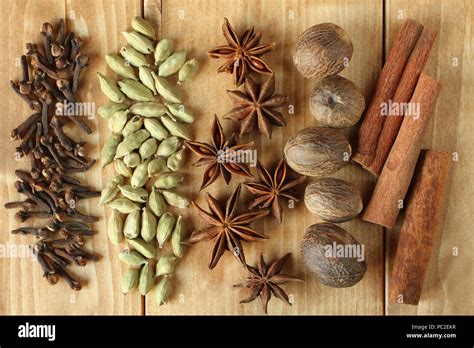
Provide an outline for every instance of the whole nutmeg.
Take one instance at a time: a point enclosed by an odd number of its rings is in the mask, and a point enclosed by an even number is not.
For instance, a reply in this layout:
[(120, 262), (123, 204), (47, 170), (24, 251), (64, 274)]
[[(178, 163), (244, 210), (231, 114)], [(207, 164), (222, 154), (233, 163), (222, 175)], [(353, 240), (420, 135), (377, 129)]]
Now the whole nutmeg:
[(313, 272), (321, 283), (333, 287), (339, 288), (352, 286), (359, 282), (363, 277), (367, 269), (364, 253), (365, 249), (360, 243), (345, 230), (337, 225), (330, 223), (321, 223), (312, 225), (307, 229), (300, 246), (300, 252), (304, 262), (309, 271)]
[(357, 216), (362, 210), (363, 206), (361, 194), (355, 185), (344, 180), (333, 178), (321, 178), (306, 186), (304, 197), (305, 204), (308, 210), (313, 214), (328, 222), (345, 222), (350, 220)]
[(320, 80), (328, 76), (337, 74), (343, 70), (352, 57), (353, 46), (350, 38), (342, 28), (332, 23), (323, 23), (310, 27), (304, 31), (298, 40), (293, 57), (294, 64), (303, 76), (311, 79)]
[(316, 85), (310, 97), (309, 103), (311, 115), (324, 126), (338, 128), (354, 126), (359, 120), (365, 107), (365, 101), (364, 97), (355, 84), (351, 81), (339, 75), (336, 75), (325, 78)]
[(349, 162), (351, 154), (351, 147), (344, 135), (337, 130), (329, 128), (305, 128), (297, 133), (294, 137), (290, 138), (285, 145), (284, 151), (287, 162), (290, 167), (297, 172), (304, 175), (318, 177), (331, 175)]

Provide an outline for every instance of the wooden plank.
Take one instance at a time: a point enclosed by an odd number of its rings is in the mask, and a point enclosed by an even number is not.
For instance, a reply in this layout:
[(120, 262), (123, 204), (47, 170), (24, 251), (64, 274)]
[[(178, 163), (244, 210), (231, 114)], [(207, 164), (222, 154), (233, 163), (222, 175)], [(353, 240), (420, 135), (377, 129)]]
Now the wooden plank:
[[(222, 115), (233, 107), (224, 90), (234, 88), (230, 75), (216, 73), (220, 62), (209, 60), (205, 52), (209, 49), (224, 43), (221, 28), (224, 16), (229, 18), (234, 28), (240, 32), (252, 25), (263, 32), (262, 43), (274, 41), (278, 44), (275, 51), (263, 57), (276, 72), (276, 90), (290, 95), (290, 104), (295, 107), (295, 115), (287, 115), (288, 126), (283, 129), (275, 129), (271, 140), (255, 135), (243, 137), (242, 141), (255, 140), (258, 158), (266, 165), (274, 165), (281, 156), (283, 147), (287, 139), (301, 129), (313, 125), (307, 103), (313, 84), (298, 73), (292, 63), (292, 51), (298, 37), (308, 26), (323, 22), (333, 22), (343, 27), (353, 39), (354, 53), (350, 65), (342, 74), (354, 81), (369, 98), (382, 62), (382, 3), (378, 1), (286, 1), (214, 0), (204, 1), (186, 0), (178, 1), (162, 0), (162, 4), (152, 0), (145, 0), (144, 6), (146, 18), (158, 20), (161, 12), (161, 36), (175, 40), (177, 50), (187, 49), (199, 59), (200, 75), (183, 86), (187, 106), (196, 112), (198, 120), (192, 127), (194, 138), (199, 141), (208, 141), (214, 114)], [(381, 228), (356, 220), (341, 225), (349, 231), (365, 246), (368, 269), (366, 276), (357, 286), (345, 289), (333, 289), (320, 284), (310, 273), (305, 272), (299, 253), (299, 244), (306, 228), (317, 220), (306, 211), (302, 202), (294, 210), (286, 209), (283, 223), (279, 225), (269, 218), (255, 224), (258, 230), (265, 231), (272, 238), (266, 243), (245, 244), (247, 262), (254, 263), (262, 251), (268, 261), (291, 251), (293, 255), (287, 271), (305, 278), (306, 284), (288, 284), (285, 288), (295, 301), (291, 308), (275, 298), (269, 303), (269, 314), (383, 314), (383, 236)], [(261, 314), (261, 305), (258, 300), (248, 305), (238, 305), (247, 293), (231, 288), (246, 274), (230, 254), (226, 254), (213, 272), (207, 269), (211, 243), (202, 243), (190, 248), (178, 267), (174, 280), (175, 286), (174, 295), (166, 306), (157, 307), (152, 295), (146, 298), (146, 314)], [(353, 182), (363, 191), (366, 201), (374, 181), (358, 167), (350, 165), (335, 175)], [(197, 195), (203, 169), (187, 168), (186, 175), (186, 190), (199, 204), (203, 204), (203, 194)], [(222, 200), (241, 179), (234, 178), (229, 189), (220, 181), (210, 187), (208, 191)], [(193, 221), (196, 228), (204, 226), (191, 212), (187, 212), (186, 220), (191, 230)], [(222, 120), (226, 133), (237, 130), (237, 125)], [(355, 140), (356, 132), (354, 128), (347, 132), (351, 140)], [(197, 159), (188, 153), (188, 164)], [(248, 202), (249, 197), (245, 194), (243, 202)]]
[[(437, 241), (428, 269), (420, 302), (418, 306), (391, 304), (387, 302), (386, 313), (390, 315), (415, 314), (444, 315), (472, 314), (474, 310), (474, 301), (470, 285), (474, 282), (474, 274), (471, 270), (474, 258), (471, 252), (474, 246), (474, 239), (470, 238), (473, 222), (472, 207), (474, 203), (474, 186), (467, 183), (466, 179), (473, 175), (474, 165), (470, 158), (474, 147), (472, 136), (474, 125), (472, 114), (474, 110), (474, 87), (472, 83), (474, 77), (473, 60), (473, 20), (474, 2), (469, 0), (452, 2), (439, 0), (433, 1), (388, 0), (386, 8), (387, 43), (390, 44), (400, 26), (401, 18), (414, 18), (430, 28), (438, 31), (438, 40), (424, 71), (441, 82), (442, 88), (435, 113), (432, 119), (424, 141), (424, 147), (457, 152), (460, 160), (454, 162), (445, 197), (445, 205)], [(393, 259), (396, 249), (399, 226), (392, 231), (387, 231), (386, 265), (387, 271), (386, 285), (388, 286)]]
[[(0, 140), (0, 151), (3, 159), (0, 164), (2, 208), (1, 219), (3, 230), (0, 236), (0, 241), (6, 253), (5, 257), (0, 258), (0, 297), (0, 314), (27, 314), (56, 312), (69, 304), (71, 291), (63, 282), (52, 289), (42, 277), (41, 269), (31, 257), (15, 257), (14, 250), (19, 251), (27, 248), (28, 244), (32, 242), (31, 238), (11, 235), (10, 231), (20, 225), (14, 219), (14, 210), (6, 211), (3, 207), (3, 203), (16, 200), (21, 198), (14, 188), (15, 177), (14, 173), (15, 169), (29, 168), (30, 162), (27, 158), (15, 161), (14, 154), (17, 143), (9, 140), (9, 132), (33, 112), (12, 91), (7, 81), (20, 79), (21, 73), (18, 59), (25, 51), (25, 42), (41, 42), (40, 30), (43, 22), (63, 17), (65, 13), (65, 3), (61, 0), (40, 2), (20, 1), (4, 1), (1, 7), (2, 29), (4, 33), (0, 39), (2, 45), (5, 49), (1, 59), (3, 68), (0, 72), (2, 83), (0, 87), (0, 95), (4, 98), (5, 111), (2, 123), (2, 136)], [(47, 19), (38, 14), (48, 13)]]
[[(109, 102), (102, 93), (96, 75), (97, 71), (114, 77), (114, 72), (108, 68), (104, 58), (107, 53), (116, 52), (122, 47), (124, 40), (121, 32), (127, 30), (132, 18), (142, 13), (142, 2), (138, 0), (116, 0), (112, 1), (76, 0), (66, 0), (66, 7), (69, 29), (73, 30), (86, 40), (86, 51), (90, 59), (90, 64), (87, 68), (79, 95), (81, 100), (94, 102), (97, 108)], [(95, 268), (88, 271), (87, 277), (91, 280), (90, 287), (86, 290), (90, 297), (89, 306), (104, 314), (129, 314), (138, 315), (143, 314), (143, 300), (139, 293), (135, 293), (125, 296), (121, 292), (120, 282), (122, 270), (126, 267), (117, 259), (120, 248), (111, 244), (107, 237), (106, 228), (110, 210), (103, 207), (97, 207), (99, 199), (87, 201), (86, 211), (101, 216), (101, 220), (95, 226), (98, 233), (93, 239), (92, 247), (102, 256), (101, 262), (96, 263)], [(101, 148), (110, 134), (106, 120), (98, 116), (89, 122), (94, 128), (94, 133), (89, 138), (91, 154), (95, 158), (99, 158)], [(110, 165), (104, 172), (98, 164), (83, 176), (99, 188), (103, 187), (113, 176), (113, 169)]]
[[(142, 299), (138, 294), (124, 298), (120, 290), (120, 266), (117, 256), (117, 248), (109, 244), (106, 233), (106, 221), (103, 208), (97, 209), (98, 199), (86, 201), (80, 208), (86, 212), (103, 217), (93, 227), (98, 233), (87, 246), (103, 257), (99, 262), (73, 271), (79, 278), (87, 281), (80, 292), (72, 292), (63, 281), (52, 288), (42, 279), (39, 266), (30, 259), (8, 258), (0, 258), (0, 294), (0, 313), (17, 314), (143, 314)], [(96, 71), (105, 71), (106, 65), (103, 57), (105, 53), (119, 48), (118, 44), (120, 32), (125, 29), (133, 16), (141, 14), (141, 1), (112, 1), (100, 2), (92, 1), (44, 1), (40, 2), (12, 1), (2, 7), (1, 19), (9, 19), (1, 22), (5, 33), (1, 40), (3, 45), (7, 50), (7, 54), (2, 56), (2, 62), (6, 68), (1, 71), (3, 82), (20, 77), (19, 68), (15, 66), (14, 61), (24, 50), (24, 43), (29, 41), (40, 42), (39, 31), (44, 20), (56, 23), (61, 16), (66, 18), (68, 30), (74, 30), (86, 41), (85, 49), (90, 59), (90, 66), (85, 70), (81, 84), (80, 100), (94, 102), (99, 106), (107, 100), (101, 95), (95, 74)], [(13, 96), (7, 101), (8, 108), (4, 123), (4, 135), (1, 141), (1, 153), (4, 158), (11, 158), (15, 145), (8, 140), (8, 132), (29, 114), (27, 110), (9, 89), (5, 82), (1, 87), (1, 95)], [(12, 161), (2, 161), (0, 171), (4, 183), (1, 187), (4, 202), (20, 198), (13, 188), (14, 178), (14, 170), (21, 166), (27, 167), (29, 161), (25, 160), (19, 163)], [(88, 121), (94, 130), (94, 135), (74, 134), (76, 138), (85, 139), (90, 145), (91, 157), (99, 158), (99, 149), (108, 133), (105, 122), (97, 118)], [(1, 243), (26, 244), (25, 237), (13, 236), (7, 232), (18, 225), (13, 219), (13, 211), (8, 212), (2, 211), (2, 221), (4, 221), (4, 232), (0, 236)], [(103, 179), (100, 166), (96, 165), (80, 178), (84, 183), (99, 188), (110, 176), (111, 172), (105, 172)]]

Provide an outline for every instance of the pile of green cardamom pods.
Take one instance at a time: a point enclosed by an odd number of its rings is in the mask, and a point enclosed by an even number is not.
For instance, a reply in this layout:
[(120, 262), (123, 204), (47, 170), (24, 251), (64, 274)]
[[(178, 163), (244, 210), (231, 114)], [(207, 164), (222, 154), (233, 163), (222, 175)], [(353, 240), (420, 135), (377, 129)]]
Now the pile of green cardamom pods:
[[(112, 163), (117, 175), (103, 188), (100, 204), (106, 204), (113, 210), (108, 223), (108, 234), (111, 242), (118, 245), (125, 239), (129, 246), (119, 254), (119, 259), (130, 266), (122, 276), (122, 290), (125, 295), (138, 287), (141, 294), (146, 295), (153, 287), (156, 279), (160, 279), (154, 291), (158, 305), (165, 303), (171, 292), (171, 276), (174, 272), (177, 261), (183, 256), (183, 244), (186, 232), (181, 214), (176, 218), (167, 210), (169, 206), (183, 209), (189, 207), (190, 201), (171, 190), (183, 183), (183, 175), (178, 172), (184, 164), (184, 152), (183, 139), (191, 140), (186, 124), (194, 122), (194, 115), (184, 106), (181, 92), (167, 77), (178, 74), (177, 85), (181, 84), (196, 74), (198, 68), (196, 58), (186, 61), (186, 51), (174, 52), (173, 41), (165, 38), (155, 43), (155, 29), (151, 23), (139, 17), (135, 17), (132, 22), (133, 32), (123, 32), (127, 45), (121, 48), (120, 54), (107, 54), (106, 60), (109, 67), (123, 79), (119, 81), (98, 72), (101, 88), (111, 103), (98, 109), (99, 115), (107, 119), (113, 135), (105, 142), (101, 155), (101, 164), (103, 168)], [(160, 249), (170, 239), (172, 253), (159, 257), (154, 270), (153, 264), (156, 256), (156, 244)]]

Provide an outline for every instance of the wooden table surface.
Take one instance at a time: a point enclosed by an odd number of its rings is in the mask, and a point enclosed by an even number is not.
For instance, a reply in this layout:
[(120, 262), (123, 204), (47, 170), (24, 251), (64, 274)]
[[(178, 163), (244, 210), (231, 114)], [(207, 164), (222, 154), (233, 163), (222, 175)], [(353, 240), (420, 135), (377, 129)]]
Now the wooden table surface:
[[(292, 51), (298, 36), (309, 26), (323, 22), (333, 22), (344, 28), (351, 37), (354, 47), (353, 59), (342, 74), (357, 83), (369, 102), (385, 57), (403, 19), (409, 16), (438, 31), (438, 39), (425, 71), (440, 81), (443, 87), (435, 113), (425, 138), (424, 146), (457, 153), (449, 182), (438, 241), (432, 257), (419, 306), (388, 305), (387, 288), (399, 229), (388, 230), (356, 219), (341, 225), (365, 245), (368, 270), (362, 281), (351, 288), (335, 289), (320, 284), (305, 269), (298, 251), (300, 241), (307, 227), (318, 220), (307, 212), (302, 202), (285, 211), (283, 223), (278, 224), (268, 217), (254, 226), (270, 236), (270, 241), (245, 245), (247, 262), (254, 263), (262, 251), (267, 260), (292, 251), (287, 270), (306, 279), (305, 284), (289, 284), (285, 287), (294, 301), (291, 307), (273, 298), (269, 305), (269, 314), (368, 315), (415, 314), (474, 314), (474, 298), (470, 287), (474, 284), (473, 260), (474, 237), (472, 233), (474, 196), (474, 186), (470, 180), (474, 172), (474, 162), (469, 159), (473, 152), (474, 68), (473, 21), (474, 1), (408, 0), (277, 0), (65, 0), (0, 0), (1, 48), (0, 97), (4, 106), (0, 142), (0, 196), (3, 203), (20, 198), (13, 187), (15, 181), (14, 170), (28, 167), (28, 160), (15, 161), (13, 155), (16, 144), (9, 140), (9, 131), (29, 115), (28, 110), (10, 89), (8, 81), (21, 77), (17, 58), (24, 52), (24, 43), (40, 41), (39, 28), (44, 21), (55, 23), (62, 17), (66, 18), (67, 27), (87, 41), (85, 48), (91, 63), (84, 74), (80, 90), (80, 99), (102, 105), (106, 102), (94, 73), (98, 71), (112, 74), (105, 64), (104, 55), (118, 50), (125, 42), (120, 32), (129, 29), (133, 16), (142, 15), (157, 24), (159, 36), (174, 39), (178, 49), (187, 49), (199, 59), (200, 73), (183, 87), (186, 103), (197, 114), (197, 120), (191, 128), (194, 139), (207, 142), (214, 114), (221, 116), (233, 106), (224, 90), (233, 88), (231, 76), (216, 73), (219, 62), (209, 60), (205, 52), (223, 42), (221, 27), (225, 15), (239, 32), (252, 25), (263, 32), (262, 42), (277, 42), (276, 49), (264, 57), (276, 73), (276, 89), (289, 96), (295, 114), (284, 111), (288, 127), (275, 129), (271, 140), (255, 135), (247, 136), (242, 140), (254, 140), (259, 158), (265, 165), (273, 166), (281, 156), (285, 141), (302, 128), (315, 125), (310, 116), (307, 101), (314, 83), (301, 77), (292, 63)], [(101, 261), (73, 271), (87, 283), (80, 292), (72, 292), (63, 281), (51, 287), (42, 279), (39, 266), (29, 258), (0, 255), (0, 314), (115, 314), (138, 315), (181, 314), (262, 314), (259, 300), (243, 306), (238, 304), (247, 292), (231, 287), (245, 275), (231, 255), (227, 253), (213, 272), (206, 268), (212, 243), (204, 242), (189, 248), (176, 273), (174, 294), (166, 306), (157, 307), (152, 296), (142, 297), (137, 292), (124, 296), (120, 289), (121, 266), (117, 256), (119, 249), (108, 241), (105, 227), (110, 210), (97, 207), (98, 199), (91, 199), (81, 207), (86, 212), (99, 215), (102, 219), (93, 226), (98, 232), (87, 246), (102, 256)], [(356, 165), (350, 164), (334, 175), (355, 183), (361, 190), (366, 204), (376, 180)], [(0, 208), (0, 243), (4, 248), (31, 243), (30, 239), (10, 234), (10, 230), (19, 226), (13, 219), (14, 212)], [(89, 121), (95, 132), (82, 138), (90, 143), (91, 157), (99, 158), (99, 150), (109, 135), (106, 121), (98, 117)], [(203, 203), (203, 194), (198, 194), (202, 169), (186, 166), (186, 184), (181, 190), (199, 203)], [(98, 189), (111, 178), (112, 168), (102, 171), (97, 165), (80, 178)], [(231, 190), (218, 183), (210, 187), (209, 192), (222, 199)], [(189, 228), (203, 226), (190, 210), (184, 214)], [(229, 121), (222, 121), (226, 134), (237, 130), (237, 125)], [(356, 140), (357, 128), (344, 130), (354, 146)], [(189, 152), (187, 164), (197, 159)], [(231, 189), (241, 180), (233, 179)]]

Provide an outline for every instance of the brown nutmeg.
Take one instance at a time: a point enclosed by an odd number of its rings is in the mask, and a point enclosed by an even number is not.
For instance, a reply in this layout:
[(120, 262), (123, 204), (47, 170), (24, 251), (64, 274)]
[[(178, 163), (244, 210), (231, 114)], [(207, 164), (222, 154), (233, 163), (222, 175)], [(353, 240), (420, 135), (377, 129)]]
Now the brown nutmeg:
[(337, 130), (329, 128), (305, 128), (297, 133), (296, 135), (288, 140), (284, 148), (285, 157), (289, 166), (298, 173), (305, 175), (318, 177), (331, 175), (340, 169), (349, 161), (351, 154), (351, 147), (344, 135)]
[(313, 214), (328, 222), (345, 222), (350, 220), (357, 216), (362, 210), (363, 206), (361, 194), (355, 185), (344, 180), (333, 178), (321, 178), (313, 182), (306, 187), (304, 197), (305, 204), (308, 210)]
[(315, 86), (309, 100), (310, 111), (312, 116), (324, 126), (338, 128), (353, 126), (358, 122), (365, 107), (365, 101), (364, 97), (355, 84), (351, 81), (339, 75), (326, 77)]
[(367, 269), (364, 253), (364, 246), (359, 243), (356, 239), (345, 230), (337, 225), (330, 223), (320, 223), (312, 225), (307, 229), (300, 246), (300, 252), (304, 262), (309, 271), (313, 272), (321, 283), (333, 287), (339, 288), (352, 286), (359, 282), (363, 277)]
[(352, 57), (353, 46), (350, 38), (342, 28), (332, 23), (323, 23), (310, 27), (304, 31), (298, 40), (293, 57), (294, 64), (303, 76), (311, 79), (320, 80), (328, 76), (337, 74), (343, 70)]

